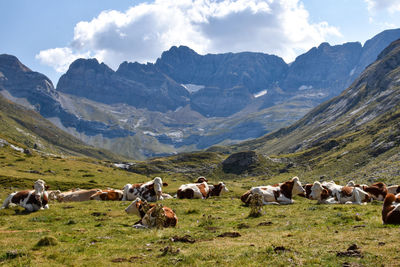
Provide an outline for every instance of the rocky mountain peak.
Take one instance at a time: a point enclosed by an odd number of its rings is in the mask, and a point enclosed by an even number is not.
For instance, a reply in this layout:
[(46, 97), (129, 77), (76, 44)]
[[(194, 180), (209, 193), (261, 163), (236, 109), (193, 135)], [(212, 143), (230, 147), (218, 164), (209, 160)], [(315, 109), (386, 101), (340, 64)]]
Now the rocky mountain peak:
[(16, 56), (5, 54), (1, 54), (0, 57), (0, 65), (3, 71), (7, 71), (7, 70), (15, 72), (31, 72), (31, 70), (20, 62)]

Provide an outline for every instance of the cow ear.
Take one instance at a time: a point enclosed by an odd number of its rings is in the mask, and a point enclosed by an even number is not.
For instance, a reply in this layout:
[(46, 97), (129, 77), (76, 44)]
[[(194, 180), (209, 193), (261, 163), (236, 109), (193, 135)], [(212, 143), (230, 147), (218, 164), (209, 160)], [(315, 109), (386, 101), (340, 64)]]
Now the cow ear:
[(50, 188), (49, 185), (46, 185), (45, 188), (45, 190), (48, 190)]
[(33, 189), (35, 189), (33, 185), (32, 188)]
[(164, 182), (163, 181), (163, 186), (168, 186), (168, 183)]

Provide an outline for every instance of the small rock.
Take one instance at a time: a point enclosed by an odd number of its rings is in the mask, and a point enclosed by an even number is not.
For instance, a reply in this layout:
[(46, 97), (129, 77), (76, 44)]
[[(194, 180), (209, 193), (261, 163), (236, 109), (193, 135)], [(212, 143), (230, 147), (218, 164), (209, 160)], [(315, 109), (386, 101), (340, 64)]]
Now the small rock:
[(241, 235), (240, 233), (236, 232), (227, 232), (223, 233), (217, 236), (218, 237), (229, 237), (233, 238), (240, 237)]

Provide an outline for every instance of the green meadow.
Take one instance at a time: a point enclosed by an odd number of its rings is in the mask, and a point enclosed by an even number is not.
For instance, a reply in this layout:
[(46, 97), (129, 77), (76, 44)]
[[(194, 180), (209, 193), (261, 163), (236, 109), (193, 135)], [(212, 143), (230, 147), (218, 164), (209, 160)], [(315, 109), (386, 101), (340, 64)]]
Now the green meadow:
[[(215, 171), (209, 175), (211, 182), (224, 181), (230, 190), (227, 194), (205, 200), (166, 200), (161, 202), (175, 211), (179, 220), (176, 228), (154, 229), (136, 229), (131, 226), (140, 218), (126, 214), (124, 210), (131, 202), (108, 202), (92, 201), (77, 203), (64, 203), (50, 202), (50, 209), (27, 214), (20, 206), (0, 210), (0, 266), (152, 266), (156, 265), (201, 266), (208, 265), (233, 266), (398, 266), (400, 257), (397, 244), (400, 230), (397, 226), (382, 225), (381, 218), (382, 203), (374, 202), (367, 205), (319, 205), (312, 201), (297, 196), (293, 205), (263, 207), (262, 216), (255, 218), (248, 216), (251, 208), (243, 206), (239, 197), (252, 186), (289, 180), (295, 173), (283, 173), (269, 176), (245, 177), (230, 175), (224, 176), (222, 172)], [(158, 175), (170, 185), (163, 190), (173, 195), (181, 184), (194, 180), (198, 174), (168, 172), (144, 175), (113, 168), (111, 162), (83, 158), (47, 156), (38, 154), (26, 155), (7, 148), (0, 149), (0, 166), (1, 202), (10, 192), (20, 189), (30, 188), (36, 179), (44, 179), (53, 189), (88, 188), (122, 188), (124, 184), (147, 181)], [(357, 246), (355, 250), (347, 250), (353, 243)], [(299, 176), (302, 182), (311, 178)], [(161, 160), (153, 165), (167, 164)]]

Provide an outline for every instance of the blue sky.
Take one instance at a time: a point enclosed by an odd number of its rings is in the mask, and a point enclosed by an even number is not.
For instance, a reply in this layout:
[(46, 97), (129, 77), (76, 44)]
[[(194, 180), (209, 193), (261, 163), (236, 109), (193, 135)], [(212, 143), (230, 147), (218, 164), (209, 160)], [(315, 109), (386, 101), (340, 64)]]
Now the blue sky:
[(335, 45), (350, 41), (364, 42), (385, 29), (400, 28), (400, 1), (396, 0), (221, 0), (181, 0), (169, 1), (165, 0), (145, 1), (120, 0), (116, 1), (104, 0), (86, 0), (82, 1), (70, 0), (2, 0), (0, 4), (0, 31), (1, 37), (0, 52), (15, 55), (31, 69), (45, 74), (55, 83), (73, 60), (80, 57), (95, 57), (115, 69), (123, 61), (152, 62), (172, 45), (188, 45), (201, 54), (210, 53), (249, 51), (263, 52), (280, 56), (290, 63), (296, 56), (325, 41)]

